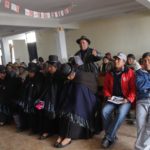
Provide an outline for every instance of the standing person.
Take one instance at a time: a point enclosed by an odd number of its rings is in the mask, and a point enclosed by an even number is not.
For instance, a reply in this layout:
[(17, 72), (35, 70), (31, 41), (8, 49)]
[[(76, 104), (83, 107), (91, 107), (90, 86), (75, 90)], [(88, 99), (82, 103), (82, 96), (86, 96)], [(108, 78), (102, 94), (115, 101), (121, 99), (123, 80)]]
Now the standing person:
[(137, 96), (136, 111), (137, 129), (137, 135), (136, 150), (142, 150), (145, 148), (146, 150), (146, 146), (150, 145), (150, 52), (146, 52), (148, 53), (144, 53), (142, 58), (143, 62), (143, 68), (137, 71), (136, 74), (136, 78)]
[(93, 134), (95, 130), (94, 127), (94, 120), (97, 104), (97, 98), (95, 94), (96, 94), (97, 90), (97, 84), (95, 74), (90, 72), (86, 72), (79, 70), (79, 73), (77, 68), (77, 70), (76, 70), (69, 64), (63, 64), (61, 68), (61, 72), (67, 79), (65, 83), (61, 94), (60, 97), (59, 106), (58, 104), (60, 121), (59, 124), (59, 136), (54, 146), (57, 148), (61, 148), (66, 146), (71, 143), (72, 139), (83, 139), (90, 138)]
[(45, 82), (46, 81), (45, 85), (44, 90), (40, 99), (40, 100), (44, 101), (45, 107), (44, 105), (42, 119), (43, 124), (42, 129), (42, 134), (40, 137), (41, 141), (43, 139), (45, 139), (49, 136), (58, 133), (58, 124), (56, 116), (56, 109), (55, 109), (58, 102), (58, 98), (60, 93), (62, 89), (63, 81), (62, 83), (61, 77), (59, 71), (61, 65), (58, 59), (58, 56), (54, 55), (50, 55), (49, 57), (48, 64), (48, 71)]
[[(102, 110), (103, 126), (105, 131), (105, 135), (101, 143), (103, 148), (108, 148), (114, 143), (116, 139), (116, 135), (118, 130), (120, 126), (123, 122), (127, 114), (130, 109), (131, 105), (131, 103), (133, 103), (135, 99), (135, 75), (133, 70), (126, 67), (125, 65), (127, 58), (125, 54), (121, 52), (114, 57), (115, 60), (114, 61), (115, 67), (113, 71), (106, 74), (105, 80), (104, 83), (104, 96), (105, 96), (107, 100)], [(112, 113), (115, 109), (117, 111), (115, 116), (114, 117), (113, 121), (112, 118)], [(117, 97), (118, 103), (115, 103), (115, 101), (113, 101), (114, 96)]]
[(32, 134), (40, 132), (41, 127), (40, 122), (39, 116), (39, 112), (34, 108), (35, 102), (41, 95), (43, 91), (43, 88), (44, 78), (43, 74), (39, 72), (39, 68), (37, 64), (33, 63), (29, 63), (28, 70), (29, 73), (25, 81), (24, 82), (20, 99), (19, 100), (18, 105), (19, 105), (21, 109), (20, 116), (20, 126), (17, 128), (21, 130), (28, 129), (30, 129)]
[(89, 48), (89, 46), (91, 42), (86, 36), (81, 36), (80, 38), (76, 40), (77, 44), (79, 44), (80, 49), (75, 55), (79, 56), (79, 58), (80, 56), (84, 64), (84, 70), (87, 72), (91, 72), (98, 73), (98, 65), (97, 65), (94, 63), (98, 61), (102, 58), (99, 52), (95, 49)]

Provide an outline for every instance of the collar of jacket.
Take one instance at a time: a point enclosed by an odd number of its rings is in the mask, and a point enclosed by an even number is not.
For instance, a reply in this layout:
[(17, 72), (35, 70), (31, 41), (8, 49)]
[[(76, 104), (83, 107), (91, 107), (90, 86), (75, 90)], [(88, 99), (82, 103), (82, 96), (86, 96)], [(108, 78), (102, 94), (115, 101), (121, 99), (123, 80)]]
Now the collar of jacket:
[(141, 69), (142, 72), (146, 73), (150, 73), (150, 71), (144, 70), (146, 69)]
[[(123, 67), (121, 73), (125, 73), (128, 72), (129, 68), (126, 66), (124, 66), (124, 69)], [(116, 73), (114, 69), (111, 71), (111, 75), (112, 74)]]

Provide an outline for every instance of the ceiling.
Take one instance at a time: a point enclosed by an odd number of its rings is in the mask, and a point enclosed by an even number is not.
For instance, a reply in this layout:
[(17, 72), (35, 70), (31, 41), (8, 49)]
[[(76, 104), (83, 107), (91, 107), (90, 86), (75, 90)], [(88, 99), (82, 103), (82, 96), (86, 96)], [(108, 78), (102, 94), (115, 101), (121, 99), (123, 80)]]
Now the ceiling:
[[(73, 7), (71, 13), (65, 16), (58, 19), (56, 20), (61, 24), (65, 24), (75, 22), (83, 21), (88, 19), (97, 18), (102, 18), (112, 16), (119, 15), (127, 13), (135, 12), (148, 9), (148, 8), (136, 1), (140, 1), (138, 0), (87, 0), (31, 0), (12, 0), (10, 1), (16, 4), (18, 4), (21, 8), (21, 10), (19, 14), (17, 14), (5, 8), (4, 7), (4, 0), (2, 0), (2, 2), (0, 5), (0, 15), (2, 14), (9, 15), (10, 18), (15, 16), (17, 20), (17, 17), (25, 17), (27, 18), (24, 14), (24, 10), (25, 8), (30, 9), (34, 11), (44, 12), (48, 12), (60, 10), (64, 8), (72, 5)], [(4, 22), (1, 21), (0, 26), (0, 37), (11, 35), (18, 33), (24, 32), (38, 28), (36, 22), (36, 26), (32, 25), (32, 27), (30, 27), (30, 23), (25, 27), (18, 21), (18, 19), (16, 23), (14, 18), (15, 25), (12, 26), (11, 22), (8, 22), (7, 18), (6, 16)], [(30, 18), (28, 18), (33, 20), (34, 21), (36, 21), (36, 19)], [(53, 20), (49, 20), (49, 22), (55, 21)], [(39, 24), (39, 28), (42, 27)], [(144, 0), (139, 0), (142, 1), (146, 1)], [(44, 20), (43, 23), (44, 25)]]
[(12, 26), (0, 26), (0, 37), (10, 36), (18, 34), (23, 33), (30, 31), (34, 30), (32, 29), (37, 30), (41, 28), (36, 28), (26, 27)]

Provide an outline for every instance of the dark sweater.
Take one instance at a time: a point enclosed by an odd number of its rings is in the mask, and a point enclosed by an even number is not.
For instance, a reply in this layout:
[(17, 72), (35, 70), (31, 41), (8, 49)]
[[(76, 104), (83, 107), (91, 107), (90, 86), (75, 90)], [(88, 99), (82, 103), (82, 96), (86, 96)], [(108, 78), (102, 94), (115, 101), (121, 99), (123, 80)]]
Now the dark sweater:
[(114, 76), (114, 82), (113, 91), (113, 95), (116, 96), (123, 97), (123, 95), (121, 85), (121, 80), (122, 72), (116, 73), (118, 72), (114, 72), (113, 74)]

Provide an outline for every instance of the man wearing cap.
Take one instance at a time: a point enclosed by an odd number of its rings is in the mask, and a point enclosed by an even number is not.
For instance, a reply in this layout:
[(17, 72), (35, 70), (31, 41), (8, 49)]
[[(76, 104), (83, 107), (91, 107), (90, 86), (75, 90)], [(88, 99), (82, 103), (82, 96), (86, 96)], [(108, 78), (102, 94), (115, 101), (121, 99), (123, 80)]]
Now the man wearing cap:
[[(114, 63), (115, 67), (112, 72), (108, 72), (106, 75), (104, 83), (104, 97), (105, 95), (107, 101), (102, 110), (103, 125), (105, 132), (105, 136), (102, 141), (102, 143), (101, 143), (103, 148), (107, 148), (109, 147), (115, 142), (116, 138), (116, 134), (120, 126), (124, 120), (127, 114), (130, 109), (131, 105), (131, 103), (133, 103), (135, 99), (135, 77), (134, 72), (133, 70), (126, 67), (125, 65), (127, 58), (125, 54), (121, 52), (119, 52), (114, 58)], [(116, 114), (113, 120), (111, 117), (114, 110), (116, 111)], [(114, 97), (117, 98), (117, 102), (115, 104), (115, 101), (113, 99)]]
[(98, 67), (95, 63), (94, 65), (94, 62), (101, 60), (102, 56), (101, 58), (100, 52), (99, 54), (96, 49), (89, 48), (89, 46), (91, 42), (86, 36), (81, 36), (80, 38), (76, 40), (77, 44), (79, 44), (80, 48), (80, 50), (74, 55), (80, 56), (84, 64), (84, 70), (87, 72), (91, 72), (98, 73)]
[(142, 57), (143, 63), (143, 69), (140, 69), (136, 71), (136, 80), (137, 94), (136, 111), (137, 129), (137, 135), (136, 150), (143, 150), (144, 148), (146, 149), (144, 150), (149, 149), (145, 147), (149, 145), (150, 145), (150, 52), (145, 52)]

